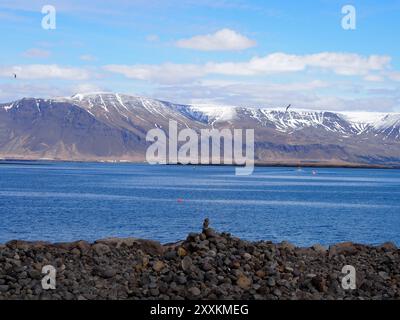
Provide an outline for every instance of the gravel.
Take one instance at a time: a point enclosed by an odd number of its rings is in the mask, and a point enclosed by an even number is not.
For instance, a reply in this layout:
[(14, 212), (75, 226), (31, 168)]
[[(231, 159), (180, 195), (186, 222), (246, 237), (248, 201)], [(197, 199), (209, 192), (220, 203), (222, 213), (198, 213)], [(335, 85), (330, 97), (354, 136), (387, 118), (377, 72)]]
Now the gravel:
[[(162, 245), (156, 241), (137, 239), (111, 239), (99, 240), (92, 244), (84, 241), (54, 244), (41, 242), (12, 241), (0, 246), (0, 299), (56, 299), (78, 300), (113, 299), (164, 299), (168, 300), (197, 299), (216, 300), (220, 299), (311, 300), (327, 299), (360, 300), (400, 299), (400, 250), (392, 243), (374, 247), (347, 242), (327, 247), (315, 245), (310, 248), (299, 248), (287, 242), (277, 244), (270, 242), (248, 242), (224, 233), (220, 233), (210, 228), (207, 223), (201, 233), (191, 233), (186, 240), (175, 244)], [(342, 286), (342, 269), (346, 264), (356, 268), (356, 290), (345, 290)], [(56, 290), (44, 290), (41, 283), (44, 276), (41, 269), (46, 265), (52, 265), (56, 270)]]

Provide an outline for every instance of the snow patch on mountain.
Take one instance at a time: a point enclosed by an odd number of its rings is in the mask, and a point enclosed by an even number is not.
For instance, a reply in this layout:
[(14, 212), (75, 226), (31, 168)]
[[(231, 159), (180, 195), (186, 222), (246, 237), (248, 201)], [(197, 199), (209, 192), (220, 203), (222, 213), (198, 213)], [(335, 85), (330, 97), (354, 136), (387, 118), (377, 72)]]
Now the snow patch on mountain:
[(219, 122), (227, 122), (232, 121), (236, 118), (237, 114), (237, 108), (233, 106), (220, 106), (208, 104), (197, 104), (195, 105), (189, 105), (188, 108), (194, 115), (200, 113), (207, 116), (211, 125)]
[(3, 108), (7, 111), (13, 108), (14, 107), (14, 103), (10, 104), (12, 105), (4, 105)]
[(308, 128), (321, 128), (327, 131), (340, 134), (344, 137), (369, 133), (380, 134), (386, 137), (400, 139), (400, 114), (371, 112), (344, 112), (298, 109), (293, 107), (287, 111), (268, 108), (239, 107), (223, 105), (207, 104), (196, 104), (188, 105), (176, 104), (140, 96), (106, 92), (94, 92), (90, 93), (78, 93), (71, 97), (63, 100), (71, 101), (87, 110), (95, 108), (105, 116), (112, 110), (127, 118), (128, 115), (137, 114), (136, 110), (142, 109), (155, 116), (168, 120), (172, 115), (179, 118), (180, 122), (185, 123), (185, 118), (212, 125), (225, 122), (232, 123), (239, 119), (244, 121), (253, 119), (264, 127), (271, 127), (280, 132), (290, 134), (296, 131)]

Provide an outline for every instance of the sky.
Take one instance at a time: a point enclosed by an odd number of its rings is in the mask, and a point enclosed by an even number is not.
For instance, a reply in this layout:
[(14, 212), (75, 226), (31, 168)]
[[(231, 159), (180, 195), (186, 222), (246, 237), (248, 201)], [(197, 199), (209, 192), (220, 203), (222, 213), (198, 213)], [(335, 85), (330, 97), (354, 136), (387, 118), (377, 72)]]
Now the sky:
[[(24, 97), (57, 97), (89, 92), (114, 92), (152, 97), (177, 103), (210, 104), (280, 108), (290, 104), (297, 108), (341, 111), (363, 111), (400, 112), (400, 47), (398, 37), (400, 26), (400, 0), (371, 1), (305, 0), (301, 1), (233, 0), (117, 0), (111, 1), (41, 0), (0, 0), (0, 102), (7, 102)], [(42, 8), (49, 4), (56, 10), (51, 17)], [(354, 11), (346, 10), (349, 5)]]

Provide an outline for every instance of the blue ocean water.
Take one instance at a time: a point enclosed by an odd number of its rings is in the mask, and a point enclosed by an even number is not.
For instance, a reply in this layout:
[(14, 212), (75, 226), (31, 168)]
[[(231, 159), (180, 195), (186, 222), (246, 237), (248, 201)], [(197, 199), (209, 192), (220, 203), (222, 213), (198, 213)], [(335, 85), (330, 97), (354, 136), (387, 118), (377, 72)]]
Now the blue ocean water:
[(368, 244), (379, 244), (390, 240), (400, 245), (400, 170), (304, 168), (257, 168), (252, 176), (243, 177), (235, 176), (233, 167), (155, 166), (140, 164), (58, 163), (40, 162), (36, 163), (0, 163), (0, 244), (12, 239), (56, 241), (93, 240), (109, 237), (134, 237), (155, 239), (165, 243), (184, 239), (189, 232), (200, 231), (204, 217), (209, 217), (214, 228), (250, 240), (290, 241), (300, 246), (307, 246), (317, 243), (326, 245), (344, 241), (351, 241)]

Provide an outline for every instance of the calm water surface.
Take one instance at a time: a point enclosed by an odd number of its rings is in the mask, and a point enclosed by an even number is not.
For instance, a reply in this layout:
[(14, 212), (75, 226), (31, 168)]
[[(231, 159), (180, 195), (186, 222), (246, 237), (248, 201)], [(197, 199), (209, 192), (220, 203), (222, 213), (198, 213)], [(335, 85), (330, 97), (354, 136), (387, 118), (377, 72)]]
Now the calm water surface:
[(254, 175), (246, 177), (235, 177), (233, 167), (210, 167), (154, 166), (130, 164), (65, 163), (0, 164), (0, 244), (13, 239), (57, 241), (92, 240), (114, 236), (148, 238), (166, 242), (181, 240), (190, 232), (200, 230), (203, 219), (209, 216), (213, 227), (250, 240), (271, 240), (275, 242), (288, 240), (300, 246), (311, 245), (315, 243), (328, 244), (345, 241), (375, 244), (392, 241), (400, 245), (400, 170), (344, 169), (316, 169), (317, 175), (311, 174), (314, 169), (280, 168), (256, 168)]

